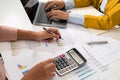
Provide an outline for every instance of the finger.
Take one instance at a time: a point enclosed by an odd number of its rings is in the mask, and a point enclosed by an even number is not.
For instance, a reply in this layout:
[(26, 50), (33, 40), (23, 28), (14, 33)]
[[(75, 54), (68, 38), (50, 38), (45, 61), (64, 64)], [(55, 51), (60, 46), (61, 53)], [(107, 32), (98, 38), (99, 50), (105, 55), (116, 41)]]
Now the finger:
[(51, 73), (56, 71), (55, 67), (51, 67), (51, 69), (49, 66), (48, 72)]
[(47, 71), (47, 73), (50, 73), (55, 72), (55, 66), (56, 68), (55, 64), (47, 64), (45, 67), (45, 68)]
[(45, 5), (45, 10), (46, 10), (53, 7), (55, 4), (55, 2), (50, 2), (49, 5), (48, 3), (46, 7)]
[(47, 13), (47, 17), (49, 17), (54, 16), (59, 14), (60, 13), (56, 10), (53, 10)]
[(44, 8), (45, 10), (47, 6), (51, 3), (52, 3), (52, 1), (48, 1), (45, 6)]
[(47, 13), (47, 17), (49, 18), (57, 14), (54, 13), (56, 12), (51, 11)]
[(54, 77), (55, 77), (55, 73), (49, 73), (48, 76), (50, 79)]
[(46, 42), (48, 42), (53, 38), (48, 38), (43, 40)]
[(54, 63), (56, 61), (54, 60), (56, 59), (52, 58), (45, 61), (45, 63), (49, 64), (50, 63)]
[(61, 40), (61, 35), (59, 31), (57, 29), (54, 33), (60, 36), (59, 37)]
[(60, 19), (58, 15), (52, 15), (48, 18), (51, 20), (56, 19)]
[(53, 38), (47, 38), (49, 39), (45, 39), (45, 41), (50, 43), (53, 42)]
[(49, 39), (49, 41), (47, 42), (52, 43), (53, 41), (53, 39)]
[(59, 31), (57, 30), (56, 29), (56, 34), (60, 35), (59, 36), (60, 39), (61, 37), (61, 35)]
[(54, 33), (53, 34), (53, 38), (55, 38), (59, 39), (59, 35)]
[(54, 28), (50, 28), (51, 31), (56, 34), (60, 36), (58, 37), (61, 38), (61, 35), (59, 31), (57, 30), (59, 29)]

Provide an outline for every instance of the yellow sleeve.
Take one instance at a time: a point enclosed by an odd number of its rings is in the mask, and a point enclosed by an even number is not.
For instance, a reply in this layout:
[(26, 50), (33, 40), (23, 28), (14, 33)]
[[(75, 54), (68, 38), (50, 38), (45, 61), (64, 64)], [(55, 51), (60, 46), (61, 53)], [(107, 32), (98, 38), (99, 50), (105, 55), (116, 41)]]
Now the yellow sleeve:
[(76, 8), (88, 6), (92, 4), (93, 2), (93, 0), (74, 0), (74, 3)]
[(101, 16), (97, 16), (85, 15), (85, 18), (84, 25), (87, 29), (88, 28), (103, 29), (109, 29), (116, 25), (119, 25), (120, 23), (120, 3), (118, 4), (113, 8), (112, 7), (112, 11), (111, 9), (110, 11), (106, 13), (106, 15)]

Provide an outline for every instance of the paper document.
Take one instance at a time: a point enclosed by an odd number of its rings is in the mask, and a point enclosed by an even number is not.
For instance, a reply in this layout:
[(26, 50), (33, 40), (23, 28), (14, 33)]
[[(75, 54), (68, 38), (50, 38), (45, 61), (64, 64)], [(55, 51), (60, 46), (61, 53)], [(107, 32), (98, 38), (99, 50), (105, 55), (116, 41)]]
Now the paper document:
[[(68, 31), (72, 33), (70, 34), (74, 39), (77, 44), (82, 45), (83, 45), (86, 50), (96, 58), (96, 59), (99, 63), (103, 65), (107, 65), (120, 58), (120, 53), (119, 55), (120, 51), (120, 43), (117, 41), (111, 38), (106, 37), (102, 36), (97, 36), (89, 32), (86, 32), (78, 30), (79, 31), (72, 29), (71, 29)], [(107, 41), (107, 43), (105, 44), (99, 44), (89, 45), (86, 43), (91, 42), (95, 42), (98, 41)], [(77, 35), (77, 37), (73, 36), (76, 35)]]
[[(41, 50), (36, 51), (28, 50), (30, 51), (25, 51), (24, 54), (21, 54), (16, 56), (12, 56), (5, 59), (5, 66), (9, 76), (11, 79), (12, 80), (21, 80), (21, 79), (25, 73), (26, 73), (34, 66), (38, 63), (47, 59), (52, 58), (59, 54), (60, 52), (58, 53), (56, 52), (57, 53), (53, 53), (45, 51), (39, 51)], [(84, 66), (69, 73), (63, 76), (59, 76), (57, 73), (56, 76), (52, 79), (50, 80), (102, 80), (102, 78), (103, 78), (101, 74), (104, 74), (105, 70), (103, 72), (100, 68), (97, 64), (99, 63), (95, 62), (95, 59), (91, 59), (93, 58), (90, 56), (87, 57), (87, 62)], [(61, 52), (62, 54), (64, 51), (68, 51), (66, 50), (62, 51)], [(105, 68), (106, 67), (101, 67), (101, 68)], [(84, 53), (84, 55), (88, 55), (86, 54)]]
[(109, 38), (108, 39), (108, 43), (106, 44), (102, 44), (90, 45), (86, 45), (88, 44), (84, 45), (84, 46), (89, 53), (90, 51), (90, 55), (91, 53), (96, 59), (98, 61), (103, 65), (107, 65), (113, 62), (114, 61), (119, 59), (120, 57), (120, 43), (116, 41)]
[(68, 12), (75, 13), (76, 14), (89, 15), (93, 15), (97, 16), (104, 15), (104, 14), (100, 12), (92, 6), (88, 6), (90, 7), (86, 7), (74, 9), (68, 10)]

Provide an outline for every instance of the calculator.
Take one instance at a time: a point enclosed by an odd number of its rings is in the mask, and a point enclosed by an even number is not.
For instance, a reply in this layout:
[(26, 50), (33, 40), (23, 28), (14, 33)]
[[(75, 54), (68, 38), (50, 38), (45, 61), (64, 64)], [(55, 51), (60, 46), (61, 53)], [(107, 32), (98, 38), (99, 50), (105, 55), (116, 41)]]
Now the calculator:
[(87, 61), (80, 53), (76, 48), (73, 48), (71, 49), (65, 53), (61, 54), (56, 57), (55, 58), (56, 72), (59, 73), (57, 74), (61, 76), (70, 72), (78, 68), (83, 66)]

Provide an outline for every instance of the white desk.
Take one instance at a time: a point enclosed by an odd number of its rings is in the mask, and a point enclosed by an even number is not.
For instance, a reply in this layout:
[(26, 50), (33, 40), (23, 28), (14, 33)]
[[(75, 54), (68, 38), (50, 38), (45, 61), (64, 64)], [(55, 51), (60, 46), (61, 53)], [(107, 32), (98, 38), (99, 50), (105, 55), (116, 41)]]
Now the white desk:
[(15, 27), (23, 29), (27, 29), (31, 30), (32, 29), (32, 25), (24, 9), (23, 8), (22, 3), (21, 5), (20, 0), (0, 0), (0, 25), (5, 25), (13, 27)]
[[(21, 3), (20, 0), (0, 0), (0, 25), (6, 25), (4, 26), (14, 27), (22, 29), (32, 30), (32, 25), (24, 9), (24, 8)], [(6, 46), (7, 43), (10, 47), (10, 43), (9, 42), (5, 42), (0, 44), (2, 45), (2, 44), (5, 46), (3, 47), (1, 47), (1, 52), (4, 51), (6, 51), (6, 48), (3, 48)], [(7, 52), (5, 54), (9, 55), (7, 54), (10, 53), (9, 54), (12, 52)]]
[[(30, 27), (32, 27), (31, 23), (26, 13), (25, 12), (25, 11), (22, 6), (22, 5), (19, 0), (1, 0), (0, 3), (0, 10), (1, 8), (0, 13), (3, 15), (0, 15), (0, 24), (2, 25), (6, 25), (16, 27), (23, 29), (33, 29)], [(2, 49), (4, 53), (5, 50), (5, 55), (7, 55), (12, 52), (7, 52), (6, 44), (8, 48), (8, 45), (11, 46), (10, 43), (0, 43), (1, 44), (5, 46), (0, 47), (0, 51)], [(90, 30), (87, 29), (81, 28), (78, 28), (81, 26), (77, 25), (73, 25), (72, 23), (72, 27), (69, 27), (70, 24), (68, 24), (68, 27), (72, 29), (74, 26), (74, 30), (76, 28), (77, 30), (86, 31), (86, 32)], [(115, 37), (117, 36), (114, 35), (117, 35), (110, 32), (110, 35), (109, 32), (104, 35), (109, 36), (111, 36), (109, 37), (115, 38), (117, 39), (119, 37), (120, 40), (120, 36)], [(116, 64), (119, 64), (117, 63), (114, 64), (113, 62), (113, 66), (116, 67)], [(16, 74), (12, 74), (14, 75), (18, 76)], [(117, 75), (119, 76), (118, 73)], [(115, 69), (114, 67), (113, 69)]]

